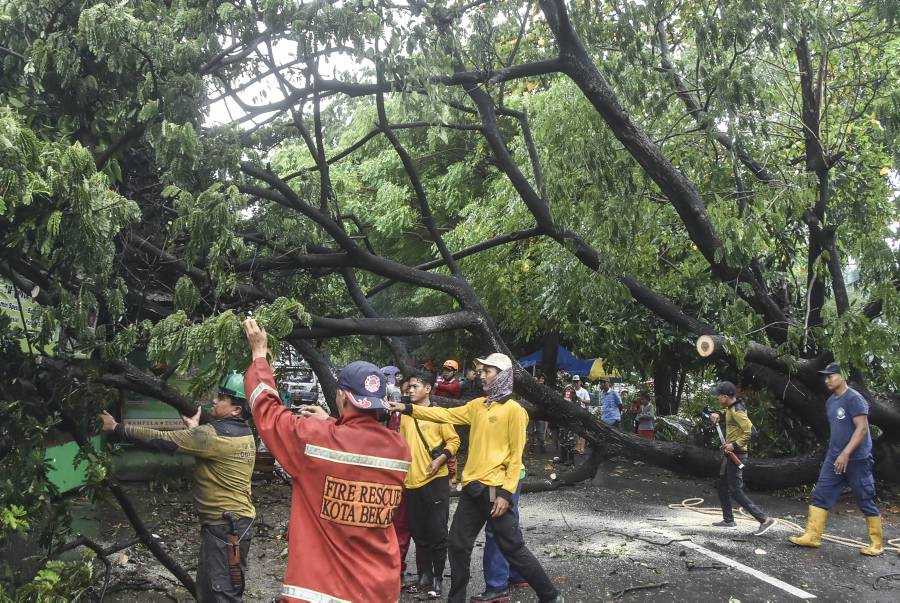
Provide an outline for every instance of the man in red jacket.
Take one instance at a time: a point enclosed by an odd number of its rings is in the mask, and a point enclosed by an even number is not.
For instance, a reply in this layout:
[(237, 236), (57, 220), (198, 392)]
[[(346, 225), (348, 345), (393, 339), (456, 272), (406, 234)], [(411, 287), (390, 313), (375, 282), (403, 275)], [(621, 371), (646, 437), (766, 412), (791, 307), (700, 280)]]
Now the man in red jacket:
[(442, 371), (436, 380), (432, 394), (439, 397), (454, 398), (459, 398), (461, 394), (461, 384), (458, 373), (459, 369), (459, 365), (455, 360), (447, 359), (442, 366)]
[(318, 407), (305, 406), (298, 418), (281, 404), (268, 359), (267, 333), (251, 318), (243, 322), (253, 359), (244, 377), (245, 392), (259, 435), (273, 455), (293, 477), (288, 559), (281, 592), (281, 601), (394, 603), (400, 595), (400, 566), (398, 546), (392, 523), (393, 514), (401, 500), (405, 475), (410, 465), (410, 451), (400, 434), (385, 427), (377, 418), (384, 408), (385, 382), (377, 366), (360, 360), (347, 365), (339, 375), (336, 402), (341, 418), (334, 420)]

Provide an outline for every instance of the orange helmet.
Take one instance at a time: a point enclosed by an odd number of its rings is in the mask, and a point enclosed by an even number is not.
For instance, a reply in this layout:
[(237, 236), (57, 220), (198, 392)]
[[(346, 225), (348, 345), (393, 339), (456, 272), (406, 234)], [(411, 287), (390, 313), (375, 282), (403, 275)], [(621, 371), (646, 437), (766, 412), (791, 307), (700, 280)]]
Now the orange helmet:
[(451, 369), (455, 371), (459, 371), (459, 365), (457, 361), (451, 359), (447, 359), (443, 364), (442, 367), (446, 369)]

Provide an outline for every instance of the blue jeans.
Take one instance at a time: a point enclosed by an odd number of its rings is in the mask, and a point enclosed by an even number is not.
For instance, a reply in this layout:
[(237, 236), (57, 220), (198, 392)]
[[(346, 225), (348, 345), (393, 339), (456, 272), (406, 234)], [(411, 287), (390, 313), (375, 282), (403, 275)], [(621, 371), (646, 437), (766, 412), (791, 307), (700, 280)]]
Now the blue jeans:
[[(483, 558), (483, 568), (486, 585), (488, 589), (501, 590), (507, 590), (509, 582), (521, 582), (525, 579), (511, 568), (501, 552), (494, 538), (490, 523), (488, 522), (485, 528), (485, 542)], [(507, 512), (513, 514), (518, 520), (519, 516), (519, 495), (518, 491), (512, 495), (511, 505)]]
[(879, 516), (879, 511), (874, 502), (875, 494), (875, 483), (872, 471), (874, 463), (872, 458), (849, 461), (844, 474), (837, 474), (833, 468), (834, 457), (826, 457), (821, 468), (817, 482), (811, 496), (811, 504), (822, 509), (829, 510), (834, 506), (845, 487), (850, 486), (856, 498), (858, 506), (865, 516), (870, 517)]

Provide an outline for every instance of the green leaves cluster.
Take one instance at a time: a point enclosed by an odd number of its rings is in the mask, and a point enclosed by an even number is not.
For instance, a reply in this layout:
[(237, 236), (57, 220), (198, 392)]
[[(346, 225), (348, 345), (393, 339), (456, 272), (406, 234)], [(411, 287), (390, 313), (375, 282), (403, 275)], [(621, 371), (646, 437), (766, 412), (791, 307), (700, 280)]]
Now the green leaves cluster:
[[(222, 376), (233, 370), (241, 370), (249, 364), (249, 352), (241, 325), (242, 318), (229, 309), (199, 322), (192, 322), (181, 309), (149, 327), (147, 351), (149, 361), (165, 366), (177, 365), (177, 372), (190, 376), (190, 394), (198, 398), (209, 392)], [(279, 341), (287, 336), (293, 328), (309, 323), (309, 315), (299, 301), (282, 297), (269, 304), (261, 306), (253, 313), (256, 320), (270, 335), (270, 349), (277, 350)]]

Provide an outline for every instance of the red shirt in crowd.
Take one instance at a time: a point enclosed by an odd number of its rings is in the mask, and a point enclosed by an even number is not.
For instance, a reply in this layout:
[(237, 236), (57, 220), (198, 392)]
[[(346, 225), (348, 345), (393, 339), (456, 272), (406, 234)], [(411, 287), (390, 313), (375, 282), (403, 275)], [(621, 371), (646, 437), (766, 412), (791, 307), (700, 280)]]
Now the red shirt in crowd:
[(281, 404), (271, 369), (266, 359), (256, 358), (243, 376), (245, 391), (259, 435), (273, 455), (293, 477), (287, 564), (281, 594), (282, 601), (394, 603), (400, 596), (400, 565), (398, 544), (392, 524), (393, 514), (402, 499), (404, 477), (410, 465), (410, 450), (398, 432), (389, 430), (368, 414), (354, 414), (347, 418), (323, 420), (297, 417)]
[(461, 395), (461, 384), (459, 378), (454, 378), (447, 380), (440, 376), (436, 380), (435, 386), (432, 395), (449, 398), (459, 398)]

